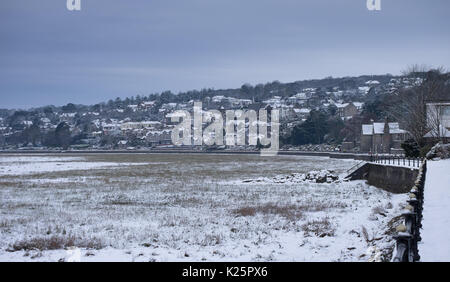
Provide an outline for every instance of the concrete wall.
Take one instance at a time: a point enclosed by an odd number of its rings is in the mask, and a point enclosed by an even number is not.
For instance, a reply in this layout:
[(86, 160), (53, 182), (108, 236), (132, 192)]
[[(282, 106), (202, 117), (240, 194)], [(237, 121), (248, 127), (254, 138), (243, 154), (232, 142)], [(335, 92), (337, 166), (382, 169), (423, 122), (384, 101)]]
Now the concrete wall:
[(348, 179), (353, 180), (362, 179), (366, 179), (368, 184), (385, 190), (394, 193), (407, 193), (411, 188), (413, 186), (418, 174), (418, 169), (413, 169), (409, 168), (385, 165), (368, 163), (363, 166), (348, 176)]
[(406, 193), (414, 186), (414, 182), (418, 175), (418, 169), (414, 169), (402, 167), (391, 166), (374, 164), (370, 164), (368, 176), (368, 184), (381, 188), (393, 193)]

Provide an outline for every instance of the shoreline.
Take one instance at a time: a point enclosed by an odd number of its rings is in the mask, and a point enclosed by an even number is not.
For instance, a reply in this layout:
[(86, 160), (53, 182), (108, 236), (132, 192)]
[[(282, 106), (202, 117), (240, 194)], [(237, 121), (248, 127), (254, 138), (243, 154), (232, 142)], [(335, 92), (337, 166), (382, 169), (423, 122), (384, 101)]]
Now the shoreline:
[[(156, 149), (152, 150), (0, 150), (0, 155), (3, 154), (165, 154), (163, 153), (172, 154), (252, 154), (250, 155), (260, 154), (260, 151), (232, 150), (209, 150), (205, 151), (201, 150), (181, 149)], [(294, 151), (284, 151), (280, 150), (277, 155), (291, 155), (325, 157), (341, 159), (351, 159), (368, 161), (371, 155), (366, 154), (345, 153), (331, 152)]]

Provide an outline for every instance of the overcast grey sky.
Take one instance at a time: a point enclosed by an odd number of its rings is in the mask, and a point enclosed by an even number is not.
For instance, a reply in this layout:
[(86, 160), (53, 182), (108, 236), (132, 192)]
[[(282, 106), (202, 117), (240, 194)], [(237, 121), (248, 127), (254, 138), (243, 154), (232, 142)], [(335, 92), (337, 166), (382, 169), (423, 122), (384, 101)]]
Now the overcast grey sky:
[(381, 0), (382, 11), (367, 11), (366, 0), (125, 0), (82, 0), (82, 9), (79, 13), (66, 10), (66, 0), (0, 0), (0, 108), (24, 108), (49, 104), (61, 105), (69, 102), (91, 104), (114, 98), (148, 94), (165, 90), (180, 91), (205, 88), (236, 88), (247, 82), (254, 84), (278, 80), (285, 82), (330, 76), (338, 77), (352, 75), (398, 73), (407, 66), (416, 63), (450, 68), (450, 51), (450, 0)]

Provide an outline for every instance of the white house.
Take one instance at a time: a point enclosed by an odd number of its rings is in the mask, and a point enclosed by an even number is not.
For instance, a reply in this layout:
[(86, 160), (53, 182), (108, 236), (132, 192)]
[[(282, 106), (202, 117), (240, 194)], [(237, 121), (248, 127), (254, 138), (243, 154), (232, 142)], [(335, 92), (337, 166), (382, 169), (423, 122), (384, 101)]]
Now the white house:
[(450, 138), (450, 101), (441, 101), (437, 102), (430, 102), (426, 103), (427, 126), (431, 129), (424, 137), (430, 137), (428, 138), (437, 137), (443, 137)]

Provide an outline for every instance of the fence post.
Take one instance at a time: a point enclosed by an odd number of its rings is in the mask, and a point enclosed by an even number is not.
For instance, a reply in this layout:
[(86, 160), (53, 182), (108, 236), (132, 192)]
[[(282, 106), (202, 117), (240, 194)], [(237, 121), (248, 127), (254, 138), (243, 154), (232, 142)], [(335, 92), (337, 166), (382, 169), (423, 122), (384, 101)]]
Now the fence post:
[[(425, 159), (416, 158), (412, 158), (413, 166), (415, 166), (416, 160), (419, 167), (419, 172), (412, 188), (409, 194), (408, 204), (406, 207), (407, 211), (401, 215), (404, 217), (404, 223), (396, 227), (397, 235), (392, 237), (396, 240), (396, 254), (391, 261), (396, 262), (412, 262), (419, 261), (420, 257), (418, 247), (418, 243), (421, 239), (420, 232), (422, 216), (424, 197), (424, 188), (426, 176), (427, 164)], [(411, 160), (408, 157), (409, 165)]]

